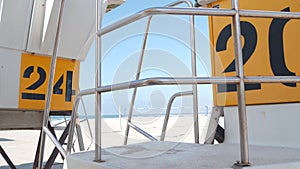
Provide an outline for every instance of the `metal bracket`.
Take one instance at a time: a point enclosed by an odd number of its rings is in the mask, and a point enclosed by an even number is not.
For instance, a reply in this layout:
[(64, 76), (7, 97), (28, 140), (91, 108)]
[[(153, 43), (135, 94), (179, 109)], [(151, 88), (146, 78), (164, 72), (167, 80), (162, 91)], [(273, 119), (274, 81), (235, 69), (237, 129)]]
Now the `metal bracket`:
[(233, 164), (232, 168), (235, 169), (241, 169), (245, 167), (249, 167), (252, 165), (250, 163), (246, 164), (241, 163), (240, 161), (235, 161), (237, 162)]
[(213, 108), (210, 119), (208, 129), (206, 134), (206, 138), (204, 143), (207, 144), (213, 144), (214, 140), (216, 138), (216, 134), (219, 127), (220, 129), (219, 123), (218, 125), (219, 119), (222, 116), (224, 116), (224, 111), (223, 107), (213, 107)]
[(11, 169), (16, 169), (15, 165), (14, 165), (4, 150), (0, 145), (0, 154), (2, 155), (4, 159), (7, 163)]

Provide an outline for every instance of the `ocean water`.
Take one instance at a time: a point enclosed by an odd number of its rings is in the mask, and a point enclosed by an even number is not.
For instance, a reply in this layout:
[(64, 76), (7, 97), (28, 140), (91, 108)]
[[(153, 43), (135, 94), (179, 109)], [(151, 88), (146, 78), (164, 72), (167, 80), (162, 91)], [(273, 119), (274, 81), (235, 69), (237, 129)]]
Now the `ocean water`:
[[(133, 112), (133, 117), (164, 117), (166, 112), (166, 109), (162, 108), (155, 108), (157, 109), (151, 108), (152, 109), (144, 108), (138, 108)], [(175, 107), (177, 108), (172, 108), (170, 115), (171, 116), (191, 116), (193, 111), (192, 112), (192, 107)], [(126, 119), (128, 115), (128, 110), (124, 110), (124, 111), (117, 114), (117, 113), (112, 110), (113, 111), (109, 111), (115, 113), (104, 113), (101, 118), (121, 118)], [(70, 120), (70, 117), (66, 116), (67, 117), (61, 116), (52, 116), (50, 117), (52, 124), (57, 125), (66, 124), (68, 123), (66, 122)], [(206, 116), (210, 114), (212, 110), (212, 107), (204, 106), (200, 107), (199, 108), (199, 113), (197, 114), (201, 115)], [(80, 113), (79, 116), (80, 121), (83, 121), (89, 119), (95, 119), (95, 115), (89, 115), (85, 116), (84, 113)]]
[[(145, 117), (149, 116), (153, 116), (164, 115), (166, 111), (166, 109), (164, 108), (138, 108), (134, 110), (133, 116), (145, 116)], [(187, 115), (192, 113), (192, 107), (177, 107), (172, 109), (170, 113), (172, 115)], [(118, 113), (113, 110), (107, 112), (110, 112), (108, 113), (104, 113), (102, 114), (102, 118), (113, 118), (126, 117), (129, 111), (126, 109), (119, 113)], [(205, 106), (201, 106), (198, 110), (199, 114), (203, 115), (207, 115), (211, 113), (212, 109), (212, 107)], [(79, 114), (80, 119), (83, 118), (91, 119), (96, 117), (93, 115), (87, 115), (87, 117), (86, 117), (83, 115)], [(62, 116), (51, 116), (51, 119), (56, 120), (61, 119), (61, 120), (65, 118)], [(69, 118), (67, 117), (66, 117), (67, 119)]]

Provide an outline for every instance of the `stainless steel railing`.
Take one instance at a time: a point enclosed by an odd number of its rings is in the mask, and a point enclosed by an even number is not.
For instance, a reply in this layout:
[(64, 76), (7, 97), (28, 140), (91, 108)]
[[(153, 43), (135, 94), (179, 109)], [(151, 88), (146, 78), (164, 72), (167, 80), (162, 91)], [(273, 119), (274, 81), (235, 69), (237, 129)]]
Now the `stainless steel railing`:
[(238, 0), (232, 0), (232, 9), (224, 9), (190, 8), (153, 8), (147, 9), (136, 14), (128, 17), (119, 22), (117, 22), (102, 29), (98, 32), (98, 36), (101, 36), (107, 33), (112, 31), (146, 16), (151, 16), (161, 14), (188, 15), (198, 15), (221, 16), (231, 16), (232, 18), (234, 44), (235, 48), (234, 49), (236, 64), (236, 78), (238, 78), (237, 87), (239, 118), (240, 138), (241, 160), (241, 164), (248, 165), (249, 163), (248, 138), (248, 134), (246, 114), (245, 95), (245, 91), (244, 84), (248, 81), (249, 83), (255, 81), (255, 80), (263, 82), (269, 81), (270, 82), (279, 81), (292, 80), (293, 82), (297, 81), (297, 77), (291, 77), (292, 79), (281, 77), (268, 77), (265, 79), (261, 79), (261, 77), (253, 77), (253, 79), (244, 77), (244, 73), (242, 59), (242, 47), (241, 42), (240, 17), (242, 16), (253, 17), (290, 18), (299, 19), (300, 17), (299, 13), (292, 12), (292, 13), (281, 12), (261, 11), (239, 10)]
[[(196, 57), (195, 36), (195, 30), (194, 17), (192, 14), (190, 17), (190, 39), (191, 53), (192, 67), (192, 76), (195, 77), (197, 76), (196, 69)], [(197, 86), (193, 84), (193, 93), (194, 93), (193, 97), (194, 107), (193, 105), (194, 123), (194, 129), (195, 133), (194, 135), (195, 139), (195, 143), (199, 143), (199, 135), (198, 114), (198, 108), (197, 104), (198, 100), (197, 93)], [(141, 71), (144, 58), (144, 55), (148, 37), (148, 33), (150, 28), (150, 24), (153, 16), (149, 16), (146, 26), (145, 34), (144, 37), (140, 56), (137, 71), (135, 80), (138, 80), (140, 77), (140, 73)], [(137, 88), (134, 88), (130, 104), (130, 106), (128, 114), (127, 123), (125, 133), (124, 145), (126, 145), (128, 141), (129, 130), (132, 125), (131, 121), (132, 119), (133, 111), (136, 98), (137, 90)], [(187, 0), (180, 0), (165, 6), (168, 7), (173, 7), (183, 3), (187, 5), (187, 6), (191, 8), (193, 6), (191, 2)], [(136, 131), (140, 132), (140, 129), (136, 126), (131, 128), (135, 129), (139, 129)], [(152, 138), (145, 135), (147, 137), (152, 140)]]
[(232, 7), (236, 12), (234, 16), (233, 14), (232, 21), (232, 28), (234, 43), (234, 51), (236, 71), (236, 76), (240, 78), (239, 84), (238, 82), (237, 84), (237, 88), (238, 106), (239, 118), (240, 140), (241, 160), (241, 164), (244, 165), (250, 165), (249, 158), (248, 134), (247, 118), (246, 113), (245, 89), (244, 74), (243, 59), (242, 48), (241, 33), (240, 16), (238, 12), (239, 12), (239, 7), (238, 0), (232, 0)]
[[(282, 12), (264, 11), (244, 10), (240, 10), (238, 4), (238, 0), (232, 0), (232, 9), (219, 9), (197, 8), (170, 8), (166, 7), (162, 8), (150, 8), (128, 17), (101, 29), (102, 15), (100, 15), (102, 9), (100, 1), (97, 1), (97, 50), (96, 75), (97, 73), (96, 81), (97, 83), (95, 88), (80, 91), (74, 102), (72, 118), (71, 121), (70, 132), (67, 149), (67, 154), (71, 154), (71, 149), (76, 118), (77, 112), (77, 106), (81, 97), (86, 95), (97, 94), (96, 111), (96, 126), (95, 130), (97, 131), (96, 142), (95, 161), (101, 161), (101, 109), (98, 113), (98, 110), (101, 106), (101, 100), (100, 93), (134, 88), (153, 85), (176, 85), (189, 84), (193, 85), (198, 84), (237, 84), (237, 88), (239, 117), (240, 141), (241, 165), (249, 165), (248, 137), (247, 122), (245, 99), (245, 92), (244, 83), (276, 83), (289, 82), (300, 83), (300, 76), (254, 76), (248, 77), (244, 75), (242, 59), (242, 53), (240, 23), (240, 17), (276, 18), (283, 18), (300, 19), (300, 12)], [(196, 15), (219, 16), (225, 16), (232, 17), (232, 29), (234, 41), (234, 49), (236, 64), (236, 76), (232, 77), (194, 77), (172, 78), (150, 78), (131, 81), (117, 84), (102, 86), (101, 83), (101, 74), (99, 73), (101, 69), (101, 64), (99, 64), (101, 60), (101, 36), (142, 18), (155, 15), (163, 15), (161, 14), (184, 15)], [(52, 64), (51, 66), (51, 71), (54, 71)], [(43, 116), (47, 116), (46, 112)], [(50, 81), (52, 80), (50, 76)]]
[[(101, 113), (102, 115), (101, 106), (101, 93), (97, 92), (95, 92), (96, 97), (95, 98), (95, 131), (99, 131), (100, 132), (95, 132), (95, 161), (101, 161), (101, 134)], [(101, 72), (102, 66), (101, 62), (102, 60), (101, 50), (102, 48), (102, 41), (100, 36), (96, 36), (96, 45), (95, 50), (96, 48), (95, 55), (95, 88), (97, 88), (103, 84), (101, 84), (102, 80)], [(98, 32), (102, 27), (103, 7), (104, 3), (103, 0), (96, 0), (96, 32)]]
[[(43, 158), (44, 154), (45, 144), (46, 134), (51, 138), (54, 136), (50, 133), (47, 133), (47, 126), (49, 119), (50, 108), (52, 92), (52, 88), (54, 79), (55, 70), (57, 58), (58, 51), (57, 53), (58, 48), (60, 33), (62, 21), (63, 12), (65, 3), (65, 0), (61, 0), (59, 9), (58, 22), (58, 23), (56, 31), (55, 39), (54, 43), (54, 47), (51, 59), (50, 72), (48, 84), (47, 88), (46, 103), (44, 109), (43, 120), (41, 134), (39, 145), (40, 145), (39, 149), (38, 168), (38, 169), (42, 169)], [(59, 151), (63, 153), (61, 154), (66, 154), (65, 152)], [(58, 145), (58, 150), (61, 150)]]
[(194, 92), (192, 91), (186, 91), (184, 92), (179, 92), (172, 95), (169, 100), (167, 107), (165, 116), (162, 130), (161, 134), (160, 141), (164, 141), (166, 133), (168, 123), (171, 110), (172, 105), (174, 100), (175, 100), (175, 98), (183, 96), (193, 95)]
[[(104, 28), (98, 32), (99, 39), (103, 35), (120, 27), (128, 24), (132, 22), (141, 18), (149, 15), (150, 16), (154, 15), (155, 14), (160, 14), (167, 10), (169, 10), (170, 13), (178, 11), (171, 8), (153, 8), (141, 12), (135, 15), (133, 15), (124, 19), (120, 22), (111, 25), (110, 27)], [(193, 87), (193, 96), (194, 121), (194, 130), (195, 142), (199, 144), (199, 137), (198, 116), (198, 108), (197, 103), (198, 105), (197, 92), (197, 85), (192, 83)], [(196, 78), (196, 63), (195, 65), (196, 59), (195, 46), (194, 19), (192, 14), (191, 17), (191, 38), (192, 70), (192, 76)], [(127, 142), (131, 120), (132, 116), (133, 106), (135, 100), (136, 94), (137, 89), (135, 88), (133, 93), (132, 100), (128, 117), (128, 123), (125, 133), (125, 139), (124, 144), (127, 144)], [(96, 113), (96, 127), (96, 131), (101, 131), (101, 125), (98, 126), (98, 124), (101, 124), (101, 117), (97, 117), (102, 114), (100, 113)], [(96, 158), (95, 160), (102, 160), (97, 158), (100, 155), (97, 152), (101, 151), (101, 147), (99, 147), (101, 138), (98, 139), (100, 140), (96, 140)], [(138, 80), (140, 75), (140, 71), (143, 58), (143, 52), (141, 55), (140, 62), (138, 68), (138, 72), (136, 76), (136, 80)], [(142, 53), (144, 50), (145, 45), (147, 39), (148, 33), (146, 33), (144, 40)], [(150, 19), (148, 20), (148, 24), (146, 28), (146, 32), (148, 32), (151, 16)], [(100, 54), (98, 52), (98, 54), (97, 58), (101, 58)], [(98, 65), (98, 68), (101, 68), (101, 65)], [(100, 100), (99, 96), (96, 100)], [(186, 14), (184, 13), (176, 13), (179, 14)], [(100, 107), (96, 105), (97, 109)], [(101, 49), (101, 46), (97, 48)], [(189, 9), (193, 9), (191, 8), (186, 8)], [(96, 135), (96, 139), (98, 138)], [(100, 77), (102, 76), (97, 75)]]

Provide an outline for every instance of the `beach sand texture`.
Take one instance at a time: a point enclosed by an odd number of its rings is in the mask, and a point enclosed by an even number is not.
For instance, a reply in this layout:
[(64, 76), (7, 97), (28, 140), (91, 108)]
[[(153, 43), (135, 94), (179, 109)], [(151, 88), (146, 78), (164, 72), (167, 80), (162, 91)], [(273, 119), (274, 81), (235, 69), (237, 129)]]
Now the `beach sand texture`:
[[(0, 144), (17, 168), (26, 169), (32, 168), (32, 164), (34, 159), (39, 136), (39, 130), (7, 130), (5, 131), (0, 131)], [(194, 143), (193, 120), (192, 115), (188, 114), (189, 115), (170, 116), (166, 137), (166, 141)], [(126, 118), (104, 118), (102, 121), (102, 146), (103, 148), (123, 145), (126, 126)], [(151, 116), (145, 117), (139, 117), (133, 117), (132, 122), (150, 134), (158, 139), (160, 138), (164, 117), (155, 117)], [(94, 143), (93, 139), (94, 131), (90, 132), (87, 122), (83, 121), (81, 124), (84, 143), (86, 149), (93, 150), (94, 148)], [(210, 116), (199, 115), (200, 140), (203, 144), (206, 133), (209, 117)], [(130, 129), (128, 144), (145, 142), (150, 140), (132, 129)], [(52, 143), (49, 139), (46, 139), (46, 145), (44, 162), (48, 158), (54, 147)], [(55, 160), (56, 164), (51, 168), (56, 169), (62, 168), (63, 159), (59, 156)], [(0, 156), (0, 169), (4, 169), (9, 168), (3, 158)], [(92, 129), (94, 128), (94, 119), (89, 119), (89, 124)], [(60, 136), (63, 130), (56, 130), (57, 135)], [(75, 150), (78, 151), (78, 146), (75, 144)]]

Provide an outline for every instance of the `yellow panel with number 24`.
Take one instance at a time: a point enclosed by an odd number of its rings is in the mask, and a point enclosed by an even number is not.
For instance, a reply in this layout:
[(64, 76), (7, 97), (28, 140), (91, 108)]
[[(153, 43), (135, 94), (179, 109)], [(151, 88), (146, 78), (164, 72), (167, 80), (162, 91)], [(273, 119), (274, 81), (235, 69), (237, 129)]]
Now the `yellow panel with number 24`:
[[(20, 79), (19, 102), (19, 109), (43, 110), (45, 106), (45, 102), (47, 93), (48, 81), (50, 73), (50, 69), (51, 57), (47, 56), (41, 56), (30, 54), (23, 53), (22, 55), (20, 73)], [(57, 60), (55, 74), (54, 79), (52, 96), (51, 101), (51, 111), (59, 111), (72, 110), (72, 106), (75, 94), (78, 92), (79, 74), (79, 62), (74, 60), (58, 58)]]

